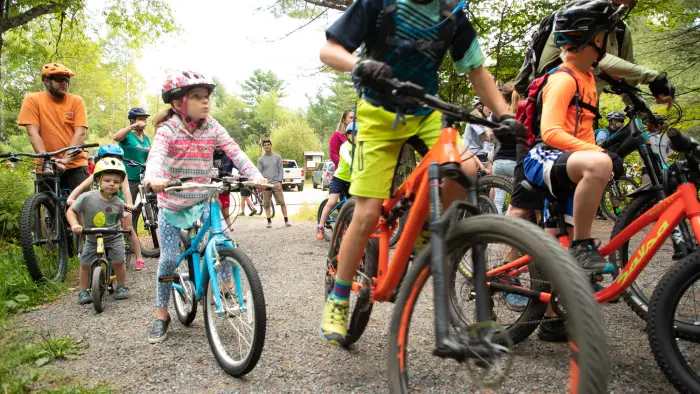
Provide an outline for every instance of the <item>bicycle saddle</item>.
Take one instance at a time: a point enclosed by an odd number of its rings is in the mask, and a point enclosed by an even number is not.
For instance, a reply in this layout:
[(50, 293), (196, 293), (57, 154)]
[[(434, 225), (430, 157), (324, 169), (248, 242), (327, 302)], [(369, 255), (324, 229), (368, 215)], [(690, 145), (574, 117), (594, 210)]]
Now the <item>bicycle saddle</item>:
[(549, 189), (545, 187), (541, 187), (534, 184), (527, 180), (523, 180), (521, 183), (522, 187), (531, 192), (537, 193), (544, 196), (547, 200), (552, 201), (556, 201), (557, 197), (552, 194)]

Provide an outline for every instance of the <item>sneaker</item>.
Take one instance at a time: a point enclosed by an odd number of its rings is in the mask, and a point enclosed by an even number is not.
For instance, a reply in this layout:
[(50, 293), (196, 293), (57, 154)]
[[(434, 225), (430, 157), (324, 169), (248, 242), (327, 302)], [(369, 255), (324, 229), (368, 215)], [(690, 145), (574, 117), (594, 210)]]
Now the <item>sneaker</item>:
[(320, 333), (321, 337), (330, 344), (337, 346), (341, 346), (344, 342), (347, 332), (347, 325), (349, 309), (349, 302), (335, 299), (329, 299), (324, 306), (324, 311), (321, 324)]
[[(518, 294), (506, 292), (501, 292), (505, 303), (508, 308), (509, 309), (516, 312), (520, 312), (524, 311), (528, 303), (528, 298)], [(509, 278), (507, 283), (517, 286), (521, 286), (521, 282), (516, 278)]]
[(254, 209), (248, 216), (253, 216), (257, 214), (257, 210)]
[(606, 270), (607, 262), (600, 254), (597, 248), (592, 241), (587, 243), (578, 245), (574, 247), (570, 248), (570, 252), (577, 261), (583, 270), (589, 272), (600, 272)]
[(290, 223), (287, 221), (285, 221), (285, 226), (287, 227), (291, 227), (291, 223)]
[(148, 335), (148, 342), (153, 344), (163, 342), (167, 337), (167, 331), (171, 320), (169, 315), (167, 320), (156, 319)]
[(272, 228), (272, 226), (271, 222), (268, 222), (266, 228)]
[(135, 271), (139, 271), (145, 269), (145, 261), (142, 259), (138, 259), (135, 264), (134, 269)]
[(128, 297), (128, 287), (123, 285), (118, 285), (116, 289), (114, 299), (116, 300), (120, 300), (127, 299)]
[(317, 227), (316, 238), (321, 241), (324, 240), (324, 236), (323, 231), (324, 231), (323, 227), (319, 226)]
[(238, 215), (236, 216), (245, 216), (245, 215), (244, 211), (240, 211)]
[(81, 290), (78, 295), (78, 299), (77, 301), (79, 305), (83, 305), (87, 304), (92, 303), (92, 299), (90, 293), (86, 290)]
[(543, 321), (539, 325), (537, 329), (536, 334), (539, 340), (549, 342), (564, 342), (568, 341), (568, 334), (566, 328), (565, 323), (557, 318), (551, 318), (545, 317)]

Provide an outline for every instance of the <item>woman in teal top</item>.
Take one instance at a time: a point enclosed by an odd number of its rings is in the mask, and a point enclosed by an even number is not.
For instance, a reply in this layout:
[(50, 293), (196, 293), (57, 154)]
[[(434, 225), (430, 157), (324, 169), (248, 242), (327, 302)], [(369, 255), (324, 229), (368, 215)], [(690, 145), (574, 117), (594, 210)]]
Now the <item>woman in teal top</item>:
[[(114, 134), (113, 138), (124, 151), (124, 159), (132, 160), (145, 165), (150, 149), (151, 142), (148, 136), (144, 134), (147, 119), (150, 115), (142, 108), (132, 108), (128, 113), (128, 118), (130, 122), (128, 126)], [(129, 187), (134, 203), (138, 192), (138, 187), (140, 183), (140, 178), (141, 168), (126, 165), (127, 177), (129, 183)]]

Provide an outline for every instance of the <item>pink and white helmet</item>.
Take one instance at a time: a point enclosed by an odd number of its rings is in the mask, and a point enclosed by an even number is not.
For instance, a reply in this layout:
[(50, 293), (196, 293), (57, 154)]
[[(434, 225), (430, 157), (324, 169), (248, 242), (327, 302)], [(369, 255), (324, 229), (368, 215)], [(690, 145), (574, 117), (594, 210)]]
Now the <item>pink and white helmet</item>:
[(193, 71), (184, 70), (174, 72), (168, 75), (162, 89), (162, 97), (165, 104), (170, 104), (172, 99), (181, 97), (190, 89), (197, 87), (205, 87), (211, 92), (215, 89), (216, 85), (210, 81), (201, 74)]

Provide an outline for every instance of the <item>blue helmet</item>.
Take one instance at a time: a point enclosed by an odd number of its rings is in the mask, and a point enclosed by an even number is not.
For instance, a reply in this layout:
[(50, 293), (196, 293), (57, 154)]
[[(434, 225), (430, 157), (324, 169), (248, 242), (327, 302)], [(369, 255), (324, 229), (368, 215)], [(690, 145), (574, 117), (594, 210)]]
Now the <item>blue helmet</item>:
[(128, 119), (130, 120), (137, 117), (142, 116), (147, 116), (145, 117), (151, 116), (142, 108), (133, 108), (129, 110), (128, 115)]
[(345, 132), (345, 134), (347, 134), (353, 131), (358, 131), (358, 126), (356, 121), (353, 122), (347, 125)]
[(105, 144), (107, 145), (102, 145), (99, 149), (97, 154), (98, 158), (101, 158), (107, 155), (110, 155), (117, 156), (123, 159), (124, 155), (124, 152), (122, 148), (117, 145), (113, 144)]

